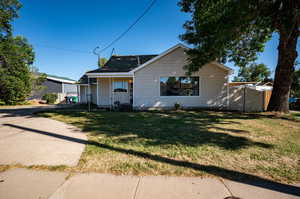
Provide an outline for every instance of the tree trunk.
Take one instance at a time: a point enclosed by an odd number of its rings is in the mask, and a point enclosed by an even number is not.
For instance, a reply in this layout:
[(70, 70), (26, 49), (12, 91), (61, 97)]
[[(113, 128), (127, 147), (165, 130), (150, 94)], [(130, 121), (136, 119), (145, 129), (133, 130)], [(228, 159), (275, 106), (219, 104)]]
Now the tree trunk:
[(297, 27), (293, 26), (291, 31), (279, 31), (279, 37), (280, 35), (278, 50), (278, 60), (276, 69), (274, 82), (273, 89), (269, 105), (268, 106), (268, 111), (289, 112), (289, 104), (288, 99), (289, 101), (290, 88), (292, 83), (292, 79), (295, 68), (295, 61), (297, 57), (297, 51), (296, 49), (298, 36), (298, 32)]

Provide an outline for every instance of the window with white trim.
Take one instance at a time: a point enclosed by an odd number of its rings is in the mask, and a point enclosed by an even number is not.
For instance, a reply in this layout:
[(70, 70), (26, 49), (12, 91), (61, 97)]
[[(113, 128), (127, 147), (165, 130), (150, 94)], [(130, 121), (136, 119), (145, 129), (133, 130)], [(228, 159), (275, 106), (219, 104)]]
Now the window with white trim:
[(160, 80), (160, 96), (199, 96), (199, 77), (161, 77)]
[(128, 90), (128, 81), (114, 81), (113, 84), (113, 92), (127, 92)]

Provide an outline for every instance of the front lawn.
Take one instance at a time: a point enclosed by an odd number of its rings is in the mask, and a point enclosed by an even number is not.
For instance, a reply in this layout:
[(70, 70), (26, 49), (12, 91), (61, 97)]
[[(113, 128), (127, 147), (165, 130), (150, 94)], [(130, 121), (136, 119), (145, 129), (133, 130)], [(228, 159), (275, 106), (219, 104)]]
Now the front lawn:
[(122, 174), (147, 175), (163, 175), (196, 176), (211, 175), (230, 178), (234, 175), (239, 176), (262, 177), (278, 181), (295, 182), (300, 182), (300, 123), (297, 117), (276, 117), (271, 114), (244, 114), (224, 112), (202, 111), (182, 111), (148, 112), (86, 112), (67, 110), (61, 110), (42, 113), (40, 115), (62, 121), (76, 126), (89, 134), (89, 142), (82, 156), (78, 166), (70, 169), (85, 172), (89, 171)]

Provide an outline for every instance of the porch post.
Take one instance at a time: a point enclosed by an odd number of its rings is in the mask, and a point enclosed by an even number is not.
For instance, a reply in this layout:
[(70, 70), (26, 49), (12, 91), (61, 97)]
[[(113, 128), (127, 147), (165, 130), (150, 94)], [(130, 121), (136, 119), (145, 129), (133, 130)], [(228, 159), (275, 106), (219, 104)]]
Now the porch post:
[(81, 88), (80, 85), (77, 85), (77, 92), (78, 98), (78, 102), (81, 103), (80, 89)]
[(91, 104), (90, 103), (91, 99), (91, 95), (90, 84), (90, 80), (88, 76), (88, 100), (87, 98), (88, 102), (88, 110), (90, 113), (91, 109)]
[(98, 107), (99, 104), (99, 88), (98, 83), (99, 85), (98, 81), (99, 82), (98, 80), (100, 79), (96, 78), (96, 82), (97, 82), (96, 86), (97, 92), (96, 90), (97, 96), (97, 101), (96, 99), (97, 105)]
[(109, 96), (110, 108), (112, 108), (112, 100), (111, 91), (112, 93), (111, 84), (111, 76), (109, 79)]
[(111, 81), (111, 86), (112, 100), (112, 105), (114, 108), (114, 96), (115, 98), (113, 90), (114, 89), (113, 86), (114, 78), (111, 78), (112, 83)]
[(133, 78), (131, 79), (133, 79), (132, 88), (132, 93), (133, 91), (132, 96), (132, 107), (133, 109), (135, 102), (134, 104), (135, 100), (135, 93), (134, 89), (135, 81), (135, 77), (133, 74)]

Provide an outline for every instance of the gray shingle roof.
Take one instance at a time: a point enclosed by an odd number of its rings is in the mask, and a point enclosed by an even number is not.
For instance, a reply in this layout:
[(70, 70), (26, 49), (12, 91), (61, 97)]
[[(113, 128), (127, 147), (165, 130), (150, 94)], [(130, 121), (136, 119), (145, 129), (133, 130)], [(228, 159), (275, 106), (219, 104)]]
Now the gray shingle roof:
[(47, 77), (51, 77), (64, 80), (73, 81), (77, 81), (66, 77), (64, 77), (53, 75), (47, 74), (46, 73)]
[(84, 75), (79, 79), (78, 83), (81, 84), (89, 84), (87, 83), (90, 82), (90, 84), (96, 83), (96, 78), (90, 78), (90, 79), (88, 82), (88, 79), (87, 75)]
[(99, 73), (118, 72), (128, 72), (141, 65), (153, 58), (157, 56), (158, 55), (135, 55), (121, 56), (113, 55), (107, 62), (104, 67), (96, 69), (97, 70), (88, 71), (88, 73)]

